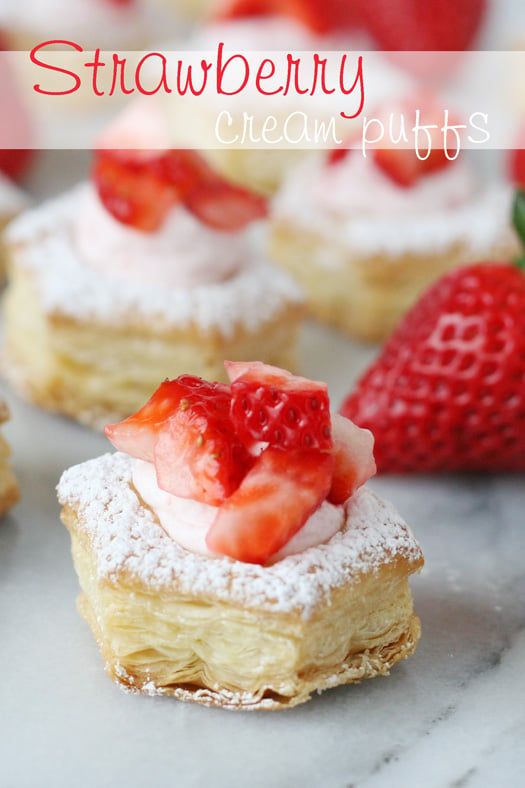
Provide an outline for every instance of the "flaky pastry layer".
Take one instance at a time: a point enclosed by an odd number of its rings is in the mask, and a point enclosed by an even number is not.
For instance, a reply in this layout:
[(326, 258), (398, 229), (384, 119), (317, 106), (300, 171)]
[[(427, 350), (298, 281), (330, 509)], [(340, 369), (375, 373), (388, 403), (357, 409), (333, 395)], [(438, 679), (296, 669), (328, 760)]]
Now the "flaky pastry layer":
[[(327, 239), (320, 234), (295, 227), (290, 220), (275, 220), (270, 237), (269, 257), (291, 273), (304, 290), (312, 315), (321, 321), (335, 326), (343, 331), (366, 341), (379, 341), (387, 337), (405, 312), (412, 306), (423, 291), (442, 275), (460, 265), (478, 261), (481, 255), (459, 242), (444, 252), (434, 252), (430, 248), (427, 254), (416, 254), (363, 256), (350, 250), (335, 239)], [(503, 234), (500, 244), (485, 251), (483, 260), (507, 259), (517, 251), (514, 239)]]
[(343, 532), (325, 544), (264, 568), (224, 559), (196, 556), (177, 546), (162, 530), (153, 512), (143, 504), (126, 475), (127, 460), (124, 455), (107, 455), (66, 472), (59, 486), (59, 499), (64, 506), (61, 517), (71, 533), (73, 558), (82, 590), (79, 605), (98, 642), (110, 676), (128, 690), (150, 694), (163, 694), (225, 708), (256, 709), (286, 708), (307, 701), (313, 692), (387, 673), (394, 664), (414, 652), (419, 636), (419, 623), (414, 614), (408, 579), (424, 562), (418, 544), (392, 509), (364, 490), (349, 507)]
[(285, 305), (276, 316), (254, 332), (239, 326), (232, 336), (224, 336), (215, 331), (205, 333), (195, 327), (176, 330), (143, 321), (110, 326), (93, 321), (71, 319), (59, 314), (48, 314), (42, 307), (35, 282), (31, 272), (15, 265), (12, 269), (5, 305), (6, 330), (4, 360), (4, 372), (14, 386), (30, 401), (44, 408), (62, 413), (88, 425), (100, 428), (109, 421), (120, 420), (136, 410), (146, 401), (162, 379), (185, 373), (198, 375), (207, 379), (224, 379), (223, 359), (263, 358), (269, 363), (286, 368), (295, 368), (295, 343), (302, 308), (296, 304)]

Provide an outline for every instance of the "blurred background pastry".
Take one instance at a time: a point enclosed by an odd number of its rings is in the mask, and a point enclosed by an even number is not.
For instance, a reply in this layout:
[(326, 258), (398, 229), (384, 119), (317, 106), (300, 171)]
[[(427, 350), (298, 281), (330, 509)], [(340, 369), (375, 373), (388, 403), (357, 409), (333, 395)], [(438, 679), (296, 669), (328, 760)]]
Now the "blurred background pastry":
[(481, 175), (475, 153), (463, 151), (455, 161), (449, 161), (440, 149), (425, 162), (417, 160), (414, 149), (373, 149), (364, 158), (360, 150), (338, 151), (319, 154), (305, 162), (291, 174), (274, 200), (269, 235), (270, 257), (294, 275), (306, 292), (311, 312), (315, 317), (361, 339), (374, 341), (384, 339), (421, 292), (441, 274), (459, 265), (481, 259), (505, 259), (516, 250), (516, 241), (510, 225), (512, 187), (505, 178), (492, 175), (488, 184)]
[[(264, 258), (247, 225), (265, 215), (264, 200), (224, 181), (194, 152), (174, 152), (143, 158), (129, 154), (109, 153), (99, 155), (92, 180), (22, 215), (12, 224), (8, 234), (10, 276), (6, 299), (6, 373), (17, 389), (35, 403), (95, 426), (131, 413), (159, 379), (185, 371), (215, 379), (223, 375), (222, 359), (261, 356), (275, 363), (295, 365), (294, 348), (302, 307), (300, 291), (288, 274), (272, 267)], [(175, 181), (157, 173), (175, 173)]]

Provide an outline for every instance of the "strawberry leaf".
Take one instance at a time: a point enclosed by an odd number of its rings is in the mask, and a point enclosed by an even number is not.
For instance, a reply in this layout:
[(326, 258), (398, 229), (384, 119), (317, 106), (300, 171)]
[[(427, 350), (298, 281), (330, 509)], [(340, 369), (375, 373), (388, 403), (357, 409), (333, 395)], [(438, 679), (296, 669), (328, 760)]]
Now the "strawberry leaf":
[(513, 224), (522, 245), (525, 250), (525, 191), (520, 189), (516, 191), (513, 205), (512, 216)]

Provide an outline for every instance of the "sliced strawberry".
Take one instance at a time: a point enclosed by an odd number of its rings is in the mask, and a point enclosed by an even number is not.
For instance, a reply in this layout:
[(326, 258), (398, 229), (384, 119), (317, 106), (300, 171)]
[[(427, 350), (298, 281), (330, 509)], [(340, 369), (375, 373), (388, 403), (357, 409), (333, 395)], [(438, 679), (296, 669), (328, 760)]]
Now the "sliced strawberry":
[(153, 232), (159, 229), (177, 198), (173, 187), (160, 176), (155, 158), (119, 151), (101, 151), (97, 156), (92, 176), (101, 201), (108, 212), (119, 222), (145, 232)]
[[(400, 187), (411, 187), (422, 178), (444, 169), (454, 163), (451, 159), (455, 152), (455, 137), (450, 131), (446, 143), (448, 147), (448, 155), (444, 148), (444, 134), (441, 130), (444, 122), (444, 110), (432, 96), (415, 94), (410, 98), (392, 105), (385, 105), (379, 112), (379, 117), (384, 118), (386, 124), (390, 122), (390, 115), (399, 120), (400, 128), (404, 118), (405, 128), (410, 128), (416, 116), (416, 110), (420, 110), (419, 121), (421, 126), (432, 125), (437, 127), (430, 129), (430, 154), (425, 158), (419, 158), (414, 147), (374, 148), (372, 152), (376, 166)], [(421, 147), (420, 155), (425, 156), (428, 145), (426, 135), (422, 132), (418, 143)], [(449, 126), (455, 125), (456, 120), (449, 116)]]
[(332, 455), (312, 451), (290, 452), (269, 448), (262, 453), (231, 497), (222, 505), (206, 539), (208, 547), (214, 552), (245, 562), (264, 564), (296, 534), (326, 497), (331, 485), (334, 461)]
[(34, 154), (33, 150), (27, 149), (0, 149), (0, 171), (13, 180), (19, 180), (25, 174), (28, 169)]
[(184, 201), (185, 205), (198, 219), (211, 228), (222, 231), (233, 232), (241, 230), (253, 221), (265, 218), (267, 214), (267, 203), (265, 198), (238, 186), (229, 183), (218, 178), (215, 182), (208, 182), (193, 190)]
[(105, 433), (115, 448), (136, 458), (152, 462), (154, 455), (154, 446), (162, 427), (179, 407), (181, 402), (188, 395), (188, 388), (192, 380), (201, 380), (184, 375), (182, 379), (164, 381), (148, 401), (137, 413), (118, 423), (110, 424), (105, 427)]
[(219, 383), (209, 383), (197, 377), (185, 375), (171, 381), (164, 382), (145, 406), (134, 415), (120, 423), (106, 426), (106, 434), (116, 448), (134, 457), (155, 463), (159, 486), (167, 492), (217, 506), (235, 490), (253, 461), (235, 434), (230, 418), (231, 396), (229, 387)]
[(93, 173), (93, 179), (102, 203), (113, 217), (124, 224), (145, 232), (154, 232), (160, 228), (170, 210), (179, 201), (203, 223), (217, 230), (234, 232), (242, 229), (252, 221), (265, 217), (267, 213), (267, 204), (264, 198), (238, 186), (231, 184), (216, 173), (201, 155), (193, 151), (175, 150), (162, 153), (148, 150), (132, 151), (106, 150), (98, 154)]
[(261, 443), (287, 450), (312, 449), (329, 452), (332, 448), (330, 406), (327, 385), (291, 375), (283, 370), (256, 362), (250, 365), (241, 364), (242, 373), (238, 375), (238, 364), (227, 362), (227, 372), (233, 379), (231, 416), (237, 433), (244, 444), (251, 448)]
[(219, 505), (236, 489), (251, 463), (248, 453), (235, 434), (230, 418), (231, 396), (228, 387), (218, 383), (209, 383), (198, 378), (184, 376), (177, 381), (184, 390), (184, 395), (177, 408), (161, 431), (154, 447), (154, 459), (159, 486), (167, 492), (213, 505)]
[(335, 413), (332, 418), (335, 463), (332, 484), (328, 497), (329, 501), (335, 504), (342, 504), (347, 500), (370, 478), (376, 473), (376, 466), (373, 453), (374, 441), (373, 435), (369, 430), (361, 429), (351, 421)]
[(199, 153), (194, 150), (170, 150), (158, 156), (156, 163), (156, 170), (162, 179), (173, 186), (181, 200), (186, 199), (196, 189), (207, 183), (213, 183), (219, 178), (207, 160)]
[(335, 165), (345, 160), (350, 152), (351, 150), (343, 147), (338, 147), (333, 149), (328, 152), (327, 161), (327, 165)]

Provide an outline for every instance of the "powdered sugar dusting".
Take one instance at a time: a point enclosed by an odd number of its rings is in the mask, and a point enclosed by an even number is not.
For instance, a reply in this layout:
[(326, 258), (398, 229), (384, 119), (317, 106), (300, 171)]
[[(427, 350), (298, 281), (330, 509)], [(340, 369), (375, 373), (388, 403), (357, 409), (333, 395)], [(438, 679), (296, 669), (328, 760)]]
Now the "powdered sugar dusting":
[(225, 336), (231, 336), (239, 326), (253, 331), (278, 315), (287, 304), (300, 302), (302, 297), (299, 289), (289, 276), (260, 259), (253, 252), (238, 273), (223, 281), (189, 288), (167, 288), (154, 281), (149, 285), (134, 281), (116, 280), (92, 268), (83, 260), (75, 243), (74, 231), (74, 213), (85, 190), (83, 186), (22, 215), (10, 226), (7, 236), (8, 243), (15, 248), (15, 263), (31, 271), (35, 278), (43, 308), (48, 313), (57, 313), (74, 319), (97, 320), (108, 325), (120, 325), (124, 322), (142, 320), (159, 320), (172, 328), (187, 328), (195, 324), (202, 331), (218, 330)]
[(167, 536), (150, 509), (143, 505), (131, 485), (132, 461), (125, 453), (107, 454), (64, 471), (58, 487), (60, 504), (72, 506), (80, 518), (79, 527), (88, 535), (95, 553), (99, 577), (115, 581), (122, 571), (129, 573), (139, 581), (156, 589), (175, 588), (180, 592), (276, 612), (299, 611), (306, 619), (334, 588), (346, 584), (363, 572), (369, 572), (401, 556), (413, 562), (420, 559), (421, 551), (409, 528), (393, 508), (364, 487), (348, 503), (346, 526), (329, 541), (267, 567), (262, 567), (222, 558), (210, 558), (187, 552)]

